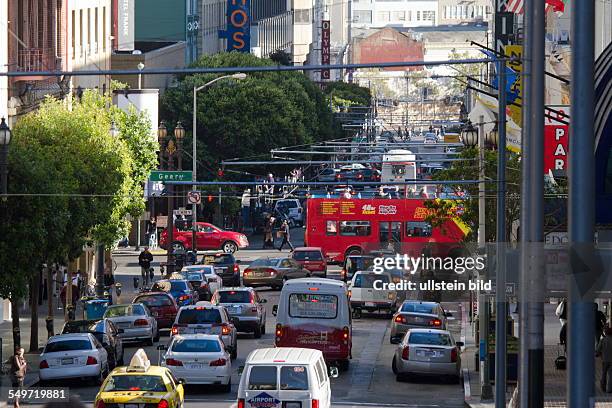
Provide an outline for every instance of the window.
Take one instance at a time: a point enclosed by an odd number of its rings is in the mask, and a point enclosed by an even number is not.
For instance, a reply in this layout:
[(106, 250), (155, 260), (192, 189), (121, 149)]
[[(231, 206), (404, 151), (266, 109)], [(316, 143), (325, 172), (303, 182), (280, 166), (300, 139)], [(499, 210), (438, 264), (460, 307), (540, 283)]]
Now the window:
[(392, 165), (392, 174), (395, 176), (404, 176), (406, 173), (406, 166), (404, 165)]
[(435, 21), (435, 11), (423, 11), (423, 21)]
[(79, 54), (82, 58), (83, 54), (84, 43), (83, 30), (83, 10), (79, 10), (79, 47), (80, 51)]
[(382, 287), (381, 283), (389, 283), (390, 281), (389, 276), (385, 274), (376, 274), (371, 273), (367, 274), (360, 274), (356, 275), (354, 287), (357, 288), (373, 288), (376, 281), (380, 281), (379, 288)]
[(91, 38), (92, 40), (91, 30), (92, 26), (91, 21), (91, 10), (89, 7), (87, 10), (87, 45), (86, 54), (90, 54), (92, 53), (91, 49)]
[(171, 299), (168, 295), (147, 295), (149, 296), (144, 296), (136, 298), (134, 301), (135, 302), (143, 303), (149, 307), (170, 306), (174, 305)]
[(173, 342), (171, 349), (174, 352), (193, 352), (197, 353), (206, 352), (221, 352), (221, 346), (217, 340), (186, 339), (182, 338), (179, 338)]
[(107, 39), (106, 28), (106, 7), (103, 7), (102, 10), (102, 51), (106, 53), (106, 43)]
[(249, 266), (250, 267), (254, 267), (273, 266), (278, 266), (280, 259), (278, 258), (261, 258), (252, 262)]
[(251, 293), (245, 290), (237, 291), (232, 290), (230, 291), (218, 291), (219, 297), (219, 303), (244, 303), (251, 304)]
[(295, 10), (294, 11), (294, 23), (299, 24), (310, 24), (311, 22), (311, 9), (297, 9)]
[(82, 340), (66, 340), (48, 343), (44, 350), (44, 353), (61, 352), (67, 351), (84, 350), (92, 350), (92, 345), (89, 339), (84, 339)]
[[(215, 232), (213, 228), (211, 226), (203, 225), (199, 225), (198, 227), (197, 225), (198, 232), (205, 233), (211, 233)], [(189, 226), (188, 228), (190, 228)]]
[(377, 20), (383, 22), (389, 22), (390, 20), (390, 12), (388, 11), (381, 11), (377, 12)]
[(437, 305), (418, 303), (404, 303), (401, 308), (401, 312), (416, 313), (435, 314)]
[(406, 223), (406, 235), (409, 237), (427, 237), (431, 236), (432, 232), (432, 228), (430, 223), (426, 222), (418, 222), (410, 221)]
[(421, 12), (419, 11), (417, 11), (416, 18), (417, 21), (420, 21), (421, 19)]
[(248, 389), (251, 390), (277, 390), (277, 370), (276, 366), (252, 366), (250, 371)]
[(218, 324), (222, 323), (222, 319), (218, 309), (208, 309), (198, 310), (193, 308), (191, 309), (184, 309), (180, 310), (178, 320), (178, 324)]
[(140, 305), (117, 305), (108, 308), (104, 314), (104, 317), (107, 318), (124, 316), (145, 315), (145, 309)]
[(326, 368), (325, 364), (323, 360), (319, 360), (316, 365), (316, 370), (321, 384), (323, 384), (327, 381)]
[(293, 255), (293, 259), (302, 261), (307, 260), (321, 260), (323, 259), (322, 254), (320, 251), (294, 251)]
[(337, 296), (333, 295), (302, 293), (295, 293), (290, 295), (289, 300), (289, 313), (290, 317), (303, 318), (313, 318), (334, 319), (337, 315), (338, 300)]
[(94, 51), (97, 55), (98, 52), (99, 42), (99, 20), (98, 9), (96, 6), (94, 16), (94, 40), (95, 38), (94, 45)]
[(280, 390), (309, 390), (308, 372), (305, 366), (282, 366), (280, 370)]
[(395, 21), (405, 21), (405, 12), (403, 11), (395, 11), (393, 12), (392, 13), (392, 20)]
[(71, 29), (72, 36), (71, 40), (72, 48), (72, 58), (74, 59), (76, 56), (76, 13), (73, 9), (72, 14), (72, 31)]
[(353, 21), (355, 22), (364, 23), (372, 23), (372, 11), (370, 10), (355, 10), (354, 13)]
[(412, 21), (412, 10), (408, 10), (407, 20), (410, 21)]
[(285, 259), (281, 261), (280, 266), (282, 268), (288, 268), (292, 267), (292, 265), (289, 259)]
[(411, 333), (408, 342), (410, 344), (436, 345), (441, 346), (452, 346), (453, 344), (449, 335), (445, 334), (429, 333), (420, 333)]
[(326, 235), (330, 236), (334, 236), (337, 235), (337, 225), (336, 221), (328, 220), (326, 223)]
[(110, 377), (104, 388), (103, 392), (130, 391), (168, 392), (162, 376), (155, 375), (116, 375)]
[(369, 236), (371, 233), (371, 223), (368, 221), (340, 221), (340, 235), (345, 236)]

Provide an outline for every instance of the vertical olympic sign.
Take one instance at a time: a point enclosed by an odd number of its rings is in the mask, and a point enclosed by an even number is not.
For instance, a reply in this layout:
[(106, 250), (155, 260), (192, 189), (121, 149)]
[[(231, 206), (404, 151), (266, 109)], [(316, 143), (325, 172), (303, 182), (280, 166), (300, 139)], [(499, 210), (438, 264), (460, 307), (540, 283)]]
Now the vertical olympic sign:
[(227, 51), (250, 52), (250, 0), (228, 0), (227, 5), (227, 30), (225, 34), (227, 39)]
[[(330, 20), (322, 20), (321, 53), (321, 65), (330, 65)], [(330, 69), (321, 69), (321, 80), (330, 79)]]

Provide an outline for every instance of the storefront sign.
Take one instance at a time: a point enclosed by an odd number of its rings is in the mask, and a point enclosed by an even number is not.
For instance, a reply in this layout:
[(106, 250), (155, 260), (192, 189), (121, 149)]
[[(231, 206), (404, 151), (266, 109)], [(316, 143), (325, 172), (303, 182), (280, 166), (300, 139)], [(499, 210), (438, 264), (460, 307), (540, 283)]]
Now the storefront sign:
[[(322, 20), (322, 25), (321, 56), (321, 65), (330, 65), (330, 20)], [(321, 80), (330, 79), (330, 69), (321, 69)]]
[(568, 126), (564, 125), (545, 125), (544, 140), (544, 171), (547, 175), (551, 170), (554, 176), (566, 176), (567, 174), (569, 135)]
[(250, 16), (249, 12), (250, 8), (250, 0), (228, 0), (227, 7), (227, 31), (225, 34), (227, 38), (227, 51), (250, 52)]

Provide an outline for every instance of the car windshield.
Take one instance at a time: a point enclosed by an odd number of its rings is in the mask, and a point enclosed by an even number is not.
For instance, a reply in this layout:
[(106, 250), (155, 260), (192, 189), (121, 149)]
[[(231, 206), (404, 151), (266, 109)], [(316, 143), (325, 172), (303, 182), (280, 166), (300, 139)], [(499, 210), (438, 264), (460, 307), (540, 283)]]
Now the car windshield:
[(192, 281), (201, 281), (204, 279), (202, 273), (187, 273), (186, 278), (187, 280)]
[(349, 269), (353, 272), (360, 270), (368, 270), (373, 264), (373, 258), (367, 257), (356, 257), (354, 258), (349, 258)]
[(89, 321), (75, 321), (71, 322), (67, 322), (64, 326), (62, 333), (85, 333), (98, 331), (102, 331), (104, 327), (98, 328), (98, 326), (103, 322)]
[(105, 392), (128, 391), (138, 391), (161, 392), (167, 392), (167, 389), (162, 377), (154, 375), (115, 375), (110, 377), (110, 378), (105, 385), (103, 391)]
[(195, 273), (210, 274), (214, 273), (214, 267), (210, 265), (200, 265), (196, 268), (191, 268), (187, 271), (187, 275), (188, 277), (190, 273)]
[(117, 306), (112, 306), (108, 308), (104, 314), (104, 318), (108, 318), (124, 316), (141, 315), (145, 315), (145, 309), (140, 305), (115, 305)]
[(174, 281), (170, 281), (171, 285), (171, 291), (185, 291), (189, 290), (189, 283), (185, 281), (180, 281), (172, 280)]
[(277, 266), (280, 261), (280, 258), (261, 258), (252, 262), (249, 266), (249, 268), (255, 267), (270, 266)]
[(282, 366), (280, 372), (280, 390), (309, 390), (308, 373), (305, 366)]
[(286, 201), (282, 202), (278, 202), (277, 204), (277, 208), (279, 209), (298, 208), (298, 205), (296, 201)]
[(89, 339), (73, 339), (69, 340), (64, 340), (51, 342), (47, 344), (45, 348), (44, 353), (60, 352), (68, 351), (85, 350), (92, 350), (93, 347)]
[(374, 288), (374, 283), (378, 281), (381, 282), (377, 284), (377, 288), (380, 289), (382, 288), (381, 284), (390, 282), (389, 276), (385, 274), (367, 273), (369, 274), (360, 274), (356, 275), (353, 287), (360, 288)]
[(411, 344), (438, 345), (441, 346), (451, 346), (452, 342), (450, 336), (444, 333), (424, 333), (418, 332), (416, 333), (411, 333), (408, 342)]
[(170, 306), (173, 304), (171, 299), (165, 295), (147, 295), (140, 297), (136, 298), (135, 301), (146, 304), (148, 306)]
[(250, 390), (277, 390), (277, 366), (252, 366), (250, 372), (248, 388)]
[(219, 303), (251, 303), (251, 293), (245, 290), (239, 291), (219, 291)]
[(198, 309), (193, 308), (189, 309), (184, 309), (180, 310), (178, 320), (178, 324), (218, 324), (222, 322), (220, 313), (218, 309)]
[(232, 255), (228, 254), (220, 254), (216, 255), (204, 256), (203, 262), (207, 264), (230, 264), (234, 263), (234, 260)]
[(221, 347), (218, 340), (202, 339), (178, 339), (173, 342), (171, 347), (171, 351), (176, 352), (221, 352)]
[(318, 261), (323, 259), (320, 251), (294, 251), (293, 255), (293, 259), (302, 261), (305, 260), (314, 260)]
[(431, 314), (435, 314), (435, 311), (436, 305), (416, 303), (406, 303), (402, 305), (401, 311), (404, 312), (420, 313)]

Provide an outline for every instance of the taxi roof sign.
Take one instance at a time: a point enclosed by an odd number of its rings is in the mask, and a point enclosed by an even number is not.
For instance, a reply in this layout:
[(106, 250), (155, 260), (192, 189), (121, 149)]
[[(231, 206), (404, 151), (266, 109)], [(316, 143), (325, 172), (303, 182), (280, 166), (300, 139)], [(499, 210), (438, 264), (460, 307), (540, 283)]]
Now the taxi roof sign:
[(125, 372), (145, 372), (150, 368), (151, 364), (145, 351), (141, 348), (140, 350), (139, 348), (130, 361), (130, 363)]

